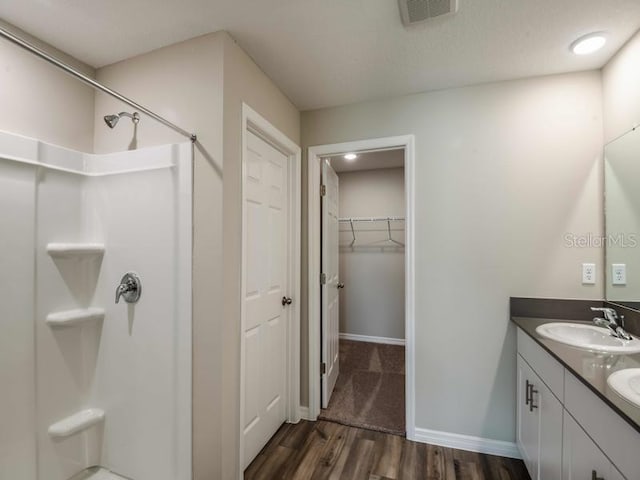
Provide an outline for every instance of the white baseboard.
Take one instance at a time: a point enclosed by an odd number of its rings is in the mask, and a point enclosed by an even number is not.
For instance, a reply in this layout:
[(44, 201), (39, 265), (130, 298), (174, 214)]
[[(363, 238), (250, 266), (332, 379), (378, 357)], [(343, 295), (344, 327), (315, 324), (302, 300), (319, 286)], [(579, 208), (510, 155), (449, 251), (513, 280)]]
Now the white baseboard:
[(493, 455), (518, 459), (522, 458), (518, 448), (515, 443), (445, 432), (416, 428), (415, 433), (414, 440), (418, 442), (431, 444), (451, 448)]
[(315, 420), (310, 418), (309, 407), (305, 406), (299, 406), (299, 414), (301, 419), (306, 420)]
[(339, 333), (339, 338), (342, 340), (346, 340), (366, 342), (383, 344), (400, 345), (405, 346), (405, 339), (394, 338), (384, 337), (379, 337), (362, 335), (343, 333)]

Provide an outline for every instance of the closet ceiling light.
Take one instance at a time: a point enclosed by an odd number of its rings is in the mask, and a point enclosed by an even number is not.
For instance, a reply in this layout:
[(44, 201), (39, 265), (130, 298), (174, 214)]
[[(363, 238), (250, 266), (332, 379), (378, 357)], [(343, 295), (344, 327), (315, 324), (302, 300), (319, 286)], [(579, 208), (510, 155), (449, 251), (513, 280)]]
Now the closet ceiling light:
[(358, 156), (354, 153), (348, 153), (344, 155), (344, 159), (347, 160), (351, 161), (356, 159)]
[(606, 43), (606, 36), (601, 32), (596, 33), (592, 33), (581, 37), (571, 44), (571, 50), (574, 54), (579, 55), (587, 55), (595, 52), (601, 49)]

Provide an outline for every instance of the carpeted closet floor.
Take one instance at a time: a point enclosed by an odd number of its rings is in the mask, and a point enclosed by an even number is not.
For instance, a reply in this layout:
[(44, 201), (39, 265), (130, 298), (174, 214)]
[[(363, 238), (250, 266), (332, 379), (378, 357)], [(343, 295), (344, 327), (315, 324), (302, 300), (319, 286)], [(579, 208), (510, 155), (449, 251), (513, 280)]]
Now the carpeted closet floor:
[(340, 340), (340, 373), (327, 409), (321, 409), (320, 419), (362, 428), (405, 436), (405, 346), (390, 345)]

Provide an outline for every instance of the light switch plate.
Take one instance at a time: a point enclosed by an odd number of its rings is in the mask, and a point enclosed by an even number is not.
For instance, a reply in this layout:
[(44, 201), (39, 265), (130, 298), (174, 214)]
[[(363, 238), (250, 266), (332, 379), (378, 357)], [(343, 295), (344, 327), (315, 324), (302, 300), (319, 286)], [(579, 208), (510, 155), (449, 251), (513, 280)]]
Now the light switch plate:
[(612, 264), (612, 285), (626, 285), (626, 264)]
[(582, 284), (596, 284), (596, 265), (593, 263), (582, 263)]

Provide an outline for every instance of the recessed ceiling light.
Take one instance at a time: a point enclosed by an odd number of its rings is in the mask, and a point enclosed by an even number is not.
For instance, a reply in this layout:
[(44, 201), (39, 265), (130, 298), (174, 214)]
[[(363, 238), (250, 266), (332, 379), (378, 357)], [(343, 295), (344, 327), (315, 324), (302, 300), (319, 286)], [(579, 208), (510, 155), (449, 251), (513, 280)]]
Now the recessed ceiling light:
[(587, 55), (595, 52), (601, 49), (606, 44), (606, 38), (605, 34), (601, 32), (593, 33), (581, 37), (571, 44), (571, 51), (577, 55)]
[(344, 155), (344, 159), (347, 160), (351, 161), (356, 159), (359, 156), (354, 153), (348, 153)]

